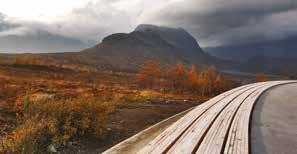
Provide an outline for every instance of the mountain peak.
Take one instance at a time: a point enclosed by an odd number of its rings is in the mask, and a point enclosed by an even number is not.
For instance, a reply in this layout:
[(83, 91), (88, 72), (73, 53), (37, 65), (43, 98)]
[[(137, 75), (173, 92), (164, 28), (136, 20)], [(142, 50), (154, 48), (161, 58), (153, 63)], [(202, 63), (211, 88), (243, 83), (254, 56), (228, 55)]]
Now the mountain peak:
[(149, 31), (173, 31), (171, 30), (178, 31), (176, 30), (187, 32), (182, 28), (176, 28), (161, 26), (149, 24), (141, 24), (137, 26), (134, 31), (138, 31), (142, 32)]
[(118, 33), (110, 35), (104, 38), (101, 43), (92, 48), (84, 51), (90, 52), (100, 58), (104, 58), (104, 60), (111, 64), (115, 64), (115, 62), (118, 66), (125, 67), (138, 66), (145, 61), (151, 59), (157, 59), (165, 65), (174, 64), (177, 62), (182, 62), (186, 64), (209, 64), (215, 61), (208, 55), (203, 52), (196, 40), (192, 35), (181, 28), (173, 28), (153, 25), (145, 24), (141, 24), (133, 31), (129, 33)]
[(203, 52), (198, 44), (196, 40), (192, 35), (182, 28), (174, 28), (162, 26), (153, 25), (149, 24), (141, 24), (133, 31), (135, 32), (148, 33), (157, 35), (164, 40), (178, 48), (182, 49), (185, 52), (198, 52), (203, 53)]

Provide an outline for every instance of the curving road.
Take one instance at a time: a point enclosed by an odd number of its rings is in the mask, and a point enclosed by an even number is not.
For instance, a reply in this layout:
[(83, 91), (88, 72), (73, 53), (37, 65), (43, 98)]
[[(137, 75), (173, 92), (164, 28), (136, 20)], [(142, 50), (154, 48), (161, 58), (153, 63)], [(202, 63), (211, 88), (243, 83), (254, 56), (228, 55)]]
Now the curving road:
[(297, 153), (297, 83), (293, 84), (280, 85), (269, 90), (262, 94), (257, 103), (254, 110), (252, 119), (251, 142), (251, 148), (253, 154), (262, 154), (266, 153), (273, 154), (292, 154)]

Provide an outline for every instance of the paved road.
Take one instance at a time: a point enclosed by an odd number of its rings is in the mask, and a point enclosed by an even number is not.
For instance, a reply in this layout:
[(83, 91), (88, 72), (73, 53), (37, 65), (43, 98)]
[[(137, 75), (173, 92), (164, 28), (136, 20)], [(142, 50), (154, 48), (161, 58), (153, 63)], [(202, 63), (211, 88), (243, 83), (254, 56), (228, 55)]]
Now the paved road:
[(255, 107), (252, 119), (251, 139), (251, 146), (252, 154), (262, 154), (266, 153), (273, 154), (297, 154), (297, 84), (288, 84), (284, 85), (278, 86), (269, 90), (262, 95), (259, 99)]

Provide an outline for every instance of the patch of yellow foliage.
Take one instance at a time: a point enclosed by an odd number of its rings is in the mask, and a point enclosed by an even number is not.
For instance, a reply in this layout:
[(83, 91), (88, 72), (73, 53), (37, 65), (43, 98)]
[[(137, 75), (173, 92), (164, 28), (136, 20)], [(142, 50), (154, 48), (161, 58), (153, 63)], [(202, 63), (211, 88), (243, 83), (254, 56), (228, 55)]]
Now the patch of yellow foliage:
[(12, 133), (4, 137), (0, 146), (0, 153), (34, 153), (41, 152), (37, 149), (46, 149), (45, 147), (51, 143), (64, 143), (71, 140), (86, 134), (93, 134), (98, 137), (101, 137), (104, 132), (104, 128), (107, 116), (113, 110), (113, 106), (111, 104), (99, 102), (95, 99), (72, 99), (62, 100), (49, 99), (45, 100), (33, 101), (25, 100), (17, 107), (19, 117), (18, 120), (19, 125), (12, 132)]

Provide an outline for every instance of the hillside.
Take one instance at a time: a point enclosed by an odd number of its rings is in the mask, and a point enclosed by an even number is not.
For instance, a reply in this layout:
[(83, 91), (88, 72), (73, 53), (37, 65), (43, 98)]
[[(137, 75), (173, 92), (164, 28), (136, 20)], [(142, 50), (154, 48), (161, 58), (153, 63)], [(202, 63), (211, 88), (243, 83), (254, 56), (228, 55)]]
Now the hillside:
[(123, 33), (113, 34), (104, 38), (102, 42), (94, 47), (85, 50), (80, 54), (85, 56), (92, 55), (92, 61), (97, 60), (97, 64), (102, 64), (113, 67), (123, 69), (129, 69), (137, 67), (145, 61), (151, 59), (156, 59), (160, 61), (162, 65), (170, 65), (175, 63), (180, 62), (187, 64), (205, 64), (207, 65), (214, 64), (215, 59), (203, 52), (196, 40), (187, 32), (183, 29), (179, 28), (177, 29), (173, 28), (161, 27), (150, 25), (140, 25), (132, 32), (127, 34)]

